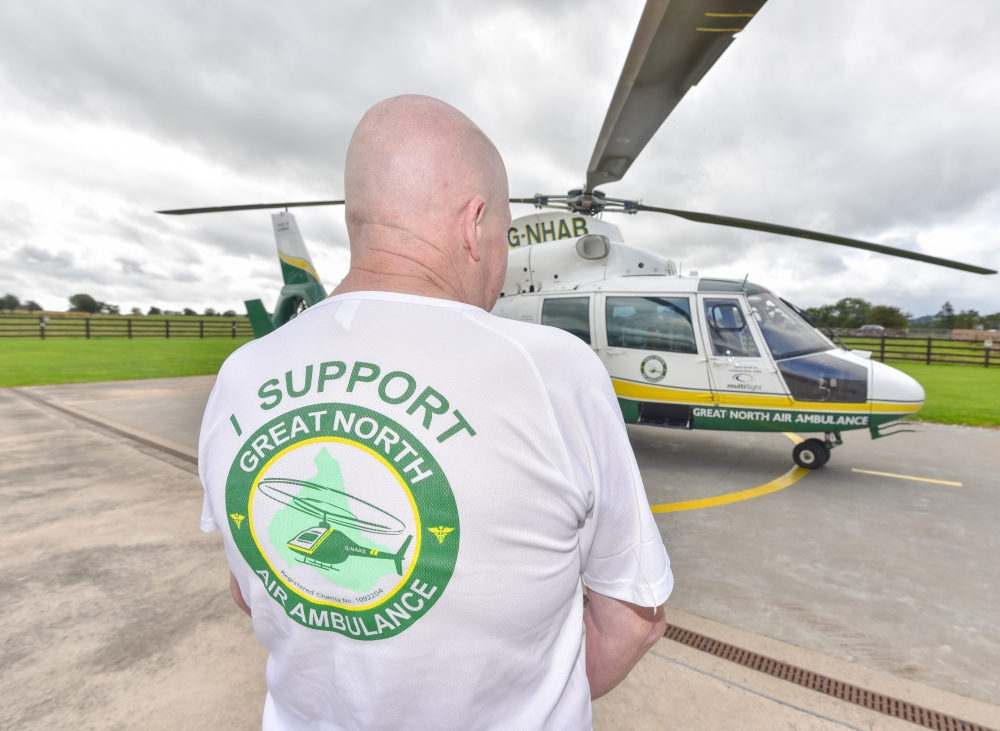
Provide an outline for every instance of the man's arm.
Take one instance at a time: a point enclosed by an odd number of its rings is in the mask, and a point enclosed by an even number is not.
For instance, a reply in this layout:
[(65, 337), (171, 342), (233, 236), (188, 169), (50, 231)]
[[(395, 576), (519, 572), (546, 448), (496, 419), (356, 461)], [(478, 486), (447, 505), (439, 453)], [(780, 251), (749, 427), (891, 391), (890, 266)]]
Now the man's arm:
[(251, 610), (242, 595), (241, 590), (235, 575), (231, 571), (230, 580), (230, 587), (232, 598), (242, 611), (249, 616), (252, 616)]
[(588, 594), (589, 601), (584, 613), (584, 621), (586, 629), (586, 667), (592, 699), (596, 699), (608, 693), (622, 681), (641, 658), (664, 635), (666, 620), (662, 607), (658, 609), (643, 607), (600, 594), (590, 590)]

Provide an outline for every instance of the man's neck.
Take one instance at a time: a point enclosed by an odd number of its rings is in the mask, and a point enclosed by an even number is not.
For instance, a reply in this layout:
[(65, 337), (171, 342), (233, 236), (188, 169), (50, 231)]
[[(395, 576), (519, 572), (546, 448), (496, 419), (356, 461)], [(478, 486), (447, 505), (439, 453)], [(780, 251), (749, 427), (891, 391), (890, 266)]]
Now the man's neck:
[(352, 268), (336, 288), (331, 292), (330, 297), (351, 292), (366, 291), (380, 291), (414, 295), (432, 298), (463, 302), (459, 294), (443, 282), (435, 281), (436, 278), (416, 273), (382, 272)]
[(330, 296), (359, 291), (383, 291), (449, 300), (481, 307), (485, 304), (477, 300), (474, 286), (471, 290), (461, 274), (459, 264), (444, 252), (448, 247), (433, 243), (437, 237), (405, 230), (395, 226), (367, 224), (349, 231), (352, 239), (352, 258), (350, 270)]

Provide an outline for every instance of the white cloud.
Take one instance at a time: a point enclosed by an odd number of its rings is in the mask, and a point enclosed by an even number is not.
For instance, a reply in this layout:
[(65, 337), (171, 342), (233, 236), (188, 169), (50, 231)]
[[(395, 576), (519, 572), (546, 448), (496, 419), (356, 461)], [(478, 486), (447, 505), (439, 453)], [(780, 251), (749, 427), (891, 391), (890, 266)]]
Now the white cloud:
[[(325, 3), (309, 0), (267, 6), (225, 1), (217, 3), (37, 0), (0, 6), (0, 289), (60, 309), (77, 290), (123, 306), (234, 309), (247, 297), (273, 302), (281, 281), (266, 211), (174, 219), (152, 213), (161, 208), (339, 196), (346, 141), (364, 110), (381, 98), (404, 92), (430, 93), (458, 106), (490, 134), (506, 158), (513, 194), (559, 193), (580, 183), (642, 8), (640, 0), (560, 2)], [(812, 228), (990, 266), (1000, 265), (1000, 186), (994, 164), (1000, 152), (1000, 6), (978, 2), (771, 0), (702, 82), (679, 106), (623, 181), (606, 188), (609, 195), (641, 198), (650, 203)], [(750, 277), (806, 307), (850, 295), (900, 305), (919, 315), (935, 311), (944, 300), (990, 312), (1000, 310), (994, 279), (819, 244), (649, 215), (618, 219), (628, 239), (707, 273)], [(295, 212), (321, 275), (330, 286), (345, 273), (349, 254), (341, 210), (313, 209)]]

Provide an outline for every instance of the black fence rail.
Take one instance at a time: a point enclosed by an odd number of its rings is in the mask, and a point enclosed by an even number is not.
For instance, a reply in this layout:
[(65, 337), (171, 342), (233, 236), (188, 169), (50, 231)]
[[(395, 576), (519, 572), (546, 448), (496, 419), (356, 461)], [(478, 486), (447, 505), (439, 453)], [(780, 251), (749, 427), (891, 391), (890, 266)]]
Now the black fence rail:
[(24, 315), (8, 315), (0, 317), (0, 338), (85, 338), (245, 338), (254, 336), (248, 320), (244, 318), (198, 318), (189, 316), (171, 317), (44, 317)]
[(988, 367), (1000, 365), (1000, 339), (995, 346), (992, 341), (980, 342), (930, 338), (910, 338), (882, 337), (880, 338), (843, 338), (844, 343), (853, 349), (867, 350), (872, 352), (872, 358), (881, 361), (909, 361), (930, 364), (962, 364)]

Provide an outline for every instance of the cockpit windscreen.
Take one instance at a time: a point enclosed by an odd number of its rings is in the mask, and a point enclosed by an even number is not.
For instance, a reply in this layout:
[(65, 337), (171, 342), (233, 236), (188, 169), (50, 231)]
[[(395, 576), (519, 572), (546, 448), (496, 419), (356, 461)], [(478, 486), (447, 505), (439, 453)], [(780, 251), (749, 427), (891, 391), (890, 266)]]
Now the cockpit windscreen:
[(775, 359), (779, 360), (829, 350), (835, 347), (832, 343), (772, 293), (765, 291), (747, 294), (748, 301), (766, 342)]

